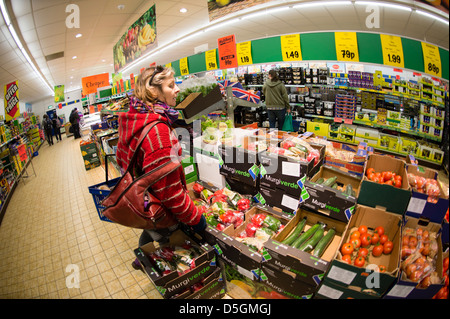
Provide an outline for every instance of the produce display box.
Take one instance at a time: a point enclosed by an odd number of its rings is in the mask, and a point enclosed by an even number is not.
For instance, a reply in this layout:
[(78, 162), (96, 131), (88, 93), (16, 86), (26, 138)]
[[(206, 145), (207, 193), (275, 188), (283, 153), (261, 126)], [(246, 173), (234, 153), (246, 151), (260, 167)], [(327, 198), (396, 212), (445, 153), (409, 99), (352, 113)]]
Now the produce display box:
[(354, 153), (352, 160), (346, 161), (345, 159), (341, 159), (328, 154), (328, 152), (324, 159), (324, 165), (330, 166), (345, 172), (362, 177), (367, 156), (360, 153), (358, 153), (358, 147), (356, 146), (344, 144), (336, 142), (332, 142), (333, 149), (338, 152), (343, 151)]
[[(300, 201), (302, 207), (306, 207), (335, 219), (345, 222), (349, 221), (352, 215), (357, 200), (356, 198), (361, 182), (361, 178), (327, 166), (322, 166), (317, 174), (310, 179), (305, 181), (301, 192)], [(343, 187), (344, 191), (332, 187), (332, 185), (326, 185), (317, 183), (319, 179), (323, 179), (325, 184), (326, 180), (336, 177), (335, 181), (339, 187)], [(345, 192), (347, 185), (351, 185), (354, 194), (346, 194)]]
[(259, 161), (258, 156), (261, 152), (250, 151), (242, 147), (227, 146), (221, 145), (219, 148), (219, 153), (221, 157), (220, 166), (220, 174), (228, 178), (233, 178), (240, 182), (253, 186), (257, 188), (258, 184), (260, 167), (259, 166)]
[[(357, 205), (355, 212), (351, 219), (345, 232), (342, 237), (342, 243), (349, 242), (351, 233), (362, 225), (367, 226), (369, 230), (373, 230), (379, 226), (384, 227), (385, 233), (393, 243), (393, 251), (388, 255), (383, 254), (378, 257), (370, 256), (366, 266), (364, 267), (358, 267), (342, 260), (342, 254), (339, 247), (324, 278), (324, 282), (333, 283), (343, 288), (349, 288), (364, 294), (371, 295), (380, 298), (384, 295), (397, 279), (399, 271), (399, 267), (401, 244), (401, 238), (402, 216), (384, 211), (380, 209)], [(386, 272), (379, 272), (375, 270), (383, 264), (386, 268)]]
[(341, 286), (337, 284), (332, 281), (329, 281), (325, 278), (315, 293), (313, 298), (316, 299), (380, 299), (377, 296), (361, 292), (357, 287), (347, 287)]
[[(337, 250), (340, 246), (342, 235), (345, 231), (347, 227), (347, 223), (340, 221), (312, 212), (303, 209), (299, 209), (294, 217), (286, 225), (284, 229), (271, 239), (264, 243), (264, 258), (263, 265), (279, 272), (286, 270), (291, 274), (295, 274), (294, 278), (295, 282), (300, 282), (316, 289), (320, 283), (324, 274), (327, 270)], [(321, 257), (315, 257), (311, 254), (282, 243), (282, 241), (289, 237), (299, 223), (306, 217), (305, 231), (317, 223), (322, 222), (326, 224), (326, 232), (333, 227), (336, 232), (332, 241), (328, 246)]]
[(214, 248), (206, 243), (200, 244), (198, 239), (194, 239), (194, 236), (190, 237), (183, 230), (179, 229), (173, 233), (169, 238), (169, 242), (166, 246), (183, 246), (187, 240), (195, 245), (203, 251), (201, 255), (195, 258), (195, 267), (187, 272), (181, 275), (177, 271), (173, 271), (165, 275), (160, 274), (150, 260), (149, 255), (161, 248), (153, 242), (148, 243), (133, 250), (136, 256), (150, 279), (164, 298), (169, 298), (189, 287), (201, 281), (217, 269), (216, 257), (214, 252)]
[[(357, 199), (357, 203), (363, 205), (373, 207), (381, 206), (390, 212), (404, 215), (405, 213), (411, 197), (411, 189), (408, 182), (405, 166), (407, 164), (403, 161), (389, 156), (373, 154), (368, 157), (366, 165), (364, 176), (361, 183)], [(373, 168), (376, 172), (391, 171), (402, 177), (402, 185), (400, 189), (393, 186), (377, 183), (369, 180), (366, 175), (367, 168)]]
[(259, 155), (260, 161), (260, 186), (267, 188), (276, 188), (291, 195), (298, 196), (300, 195), (302, 185), (307, 178), (313, 176), (318, 170), (322, 164), (325, 153), (325, 146), (314, 144), (309, 144), (315, 149), (319, 150), (320, 154), (320, 161), (314, 166), (314, 159), (310, 160), (309, 162), (296, 160), (290, 157), (279, 154), (268, 153), (267, 151), (263, 152)]
[(205, 240), (213, 246), (219, 256), (230, 263), (238, 265), (249, 272), (254, 274), (255, 276), (259, 276), (260, 266), (263, 259), (262, 253), (258, 252), (236, 239), (242, 232), (246, 230), (246, 226), (251, 222), (251, 218), (256, 214), (263, 213), (271, 216), (279, 220), (282, 225), (286, 225), (292, 216), (283, 213), (269, 207), (254, 206), (244, 213), (244, 223), (235, 228), (232, 224), (221, 231), (214, 228), (208, 225), (205, 234)]
[(218, 85), (204, 97), (201, 92), (192, 93), (185, 98), (182, 102), (177, 105), (175, 109), (183, 114), (184, 118), (189, 119), (194, 117), (198, 114), (215, 104), (217, 104), (220, 106), (225, 103), (223, 99), (220, 91), (220, 87)]
[(90, 161), (84, 160), (85, 170), (87, 171), (100, 166), (101, 164), (99, 160), (98, 161), (98, 157), (97, 160), (92, 160)]
[(96, 142), (91, 142), (87, 144), (84, 144), (80, 145), (80, 149), (83, 156), (89, 154), (97, 153), (97, 149), (95, 143)]
[(185, 155), (182, 159), (181, 162), (184, 172), (186, 180), (192, 179), (193, 178), (197, 178), (198, 171), (197, 170), (197, 166), (193, 156), (189, 156)]
[(300, 204), (299, 200), (300, 190), (298, 195), (293, 195), (289, 194), (278, 188), (269, 188), (262, 186), (260, 186), (258, 194), (255, 197), (256, 201), (262, 205), (268, 205), (268, 206), (280, 209), (284, 213), (293, 215), (297, 210)]
[[(406, 210), (406, 215), (416, 218), (424, 218), (434, 223), (441, 224), (449, 207), (449, 199), (439, 182), (436, 183), (439, 190), (439, 197), (429, 197), (429, 195), (420, 192), (413, 188), (411, 190), (411, 198), (408, 206)], [(429, 168), (412, 165), (407, 165), (406, 170), (408, 174), (412, 174), (423, 178), (437, 180), (438, 176), (438, 172)]]
[(204, 278), (200, 283), (201, 284), (201, 288), (198, 287), (199, 283), (195, 284), (184, 291), (175, 295), (170, 299), (221, 299), (225, 294), (225, 283), (222, 274), (221, 268), (217, 266), (217, 269), (213, 271), (213, 273)]
[[(438, 281), (425, 288), (421, 287), (420, 283), (412, 281), (408, 279), (405, 271), (401, 270), (399, 272), (397, 280), (395, 284), (384, 297), (384, 299), (430, 299), (444, 286), (443, 269), (443, 253), (441, 237), (440, 235), (436, 239), (438, 247), (437, 246), (436, 270)], [(435, 232), (439, 234), (441, 230), (441, 225), (424, 220), (410, 217), (405, 217), (405, 222), (402, 234), (404, 234), (405, 227), (415, 229), (419, 227), (430, 232)]]

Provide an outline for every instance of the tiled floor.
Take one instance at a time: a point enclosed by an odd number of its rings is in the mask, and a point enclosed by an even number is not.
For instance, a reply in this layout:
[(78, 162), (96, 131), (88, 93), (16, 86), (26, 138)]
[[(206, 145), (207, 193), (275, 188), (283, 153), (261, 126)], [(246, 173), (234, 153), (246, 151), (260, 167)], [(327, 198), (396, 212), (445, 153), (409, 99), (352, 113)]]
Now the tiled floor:
[[(138, 239), (141, 231), (101, 221), (98, 217), (92, 196), (88, 191), (88, 186), (105, 181), (105, 171), (100, 167), (85, 172), (79, 145), (80, 140), (64, 136), (62, 141), (50, 147), (46, 142), (41, 146), (38, 157), (33, 158), (32, 163), (37, 176), (33, 175), (32, 165), (27, 168), (30, 177), (19, 183), (11, 199), (0, 228), (0, 299), (33, 298), (50, 298), (54, 299), (79, 298), (162, 298), (144, 272), (132, 269), (131, 263), (134, 259), (133, 251), (138, 245)], [(77, 274), (79, 274), (79, 288), (74, 285)]]

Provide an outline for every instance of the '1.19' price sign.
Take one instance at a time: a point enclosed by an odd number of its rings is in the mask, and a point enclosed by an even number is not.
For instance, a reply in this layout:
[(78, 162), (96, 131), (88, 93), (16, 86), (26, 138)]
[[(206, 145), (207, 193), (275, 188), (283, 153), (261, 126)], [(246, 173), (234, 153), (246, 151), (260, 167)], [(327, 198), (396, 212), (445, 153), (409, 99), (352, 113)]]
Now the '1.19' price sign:
[(180, 71), (181, 75), (187, 75), (189, 74), (188, 63), (187, 57), (180, 59), (179, 63)]
[(340, 61), (344, 61), (359, 62), (359, 55), (358, 50), (357, 37), (356, 32), (335, 32), (335, 41), (337, 60)]
[(302, 60), (301, 50), (300, 39), (300, 35), (298, 34), (290, 34), (292, 35), (288, 35), (280, 36), (281, 44), (281, 48), (283, 61), (297, 61)]
[(251, 47), (251, 41), (245, 41), (247, 42), (238, 43), (236, 47), (237, 54), (238, 60), (238, 65), (246, 65), (253, 64), (252, 58)]
[(400, 37), (390, 35), (386, 35), (380, 34), (382, 48), (383, 58), (383, 64), (403, 68), (404, 66), (404, 59), (402, 43)]
[(426, 43), (422, 42), (422, 47), (424, 62), (424, 69), (426, 73), (439, 77), (442, 77), (442, 68), (440, 54), (439, 52), (439, 48), (433, 45)]

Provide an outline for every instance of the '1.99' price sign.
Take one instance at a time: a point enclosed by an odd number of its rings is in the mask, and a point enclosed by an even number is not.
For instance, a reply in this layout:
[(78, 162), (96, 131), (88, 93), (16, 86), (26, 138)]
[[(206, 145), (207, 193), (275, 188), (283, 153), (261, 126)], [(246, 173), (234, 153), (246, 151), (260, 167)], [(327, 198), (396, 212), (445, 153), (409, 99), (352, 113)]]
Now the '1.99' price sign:
[(357, 37), (356, 32), (335, 32), (335, 43), (337, 58), (338, 61), (344, 61), (359, 62), (359, 55), (358, 50)]
[(383, 64), (403, 68), (404, 66), (404, 59), (402, 43), (400, 37), (390, 35), (386, 35), (380, 34), (382, 48), (383, 58)]
[(301, 50), (300, 39), (300, 35), (298, 34), (293, 34), (289, 35), (285, 35), (280, 37), (281, 43), (281, 48), (283, 61), (297, 61), (302, 60)]
[(440, 54), (439, 52), (439, 48), (433, 45), (426, 43), (422, 42), (422, 47), (424, 62), (424, 69), (426, 73), (439, 77), (442, 77), (442, 68)]

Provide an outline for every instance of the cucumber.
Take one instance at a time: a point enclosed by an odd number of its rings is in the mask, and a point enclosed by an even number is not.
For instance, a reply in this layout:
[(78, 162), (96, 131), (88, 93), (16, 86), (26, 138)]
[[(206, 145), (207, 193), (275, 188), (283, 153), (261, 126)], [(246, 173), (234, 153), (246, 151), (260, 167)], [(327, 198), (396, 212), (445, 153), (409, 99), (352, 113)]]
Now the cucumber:
[(303, 230), (306, 223), (306, 217), (304, 217), (297, 225), (292, 234), (282, 241), (283, 244), (291, 245), (300, 234)]
[(331, 187), (336, 181), (337, 180), (337, 176), (333, 176), (335, 177), (328, 178), (322, 185)]
[(345, 195), (350, 196), (352, 196), (353, 190), (352, 186), (351, 184), (347, 184), (344, 194), (345, 192)]
[(335, 182), (332, 186), (333, 189), (338, 189), (338, 184), (336, 183)]
[(297, 144), (294, 146), (303, 152), (307, 154), (309, 153), (308, 149), (304, 146), (300, 144)]
[(321, 225), (320, 223), (316, 223), (315, 225), (310, 228), (297, 238), (291, 246), (295, 248), (298, 248), (312, 236), (317, 230)]
[(312, 236), (305, 242), (299, 247), (299, 250), (306, 252), (311, 252), (324, 235), (324, 229), (326, 225), (325, 224), (321, 224), (320, 226)]
[(318, 184), (322, 184), (324, 181), (324, 179), (322, 178), (320, 178), (314, 183)]
[(327, 234), (325, 234), (322, 238), (317, 244), (314, 250), (312, 255), (320, 258), (323, 254), (327, 248), (334, 238), (336, 232), (334, 228), (328, 230)]

